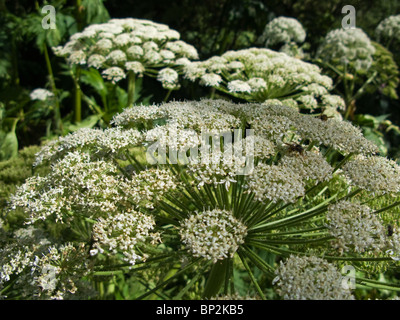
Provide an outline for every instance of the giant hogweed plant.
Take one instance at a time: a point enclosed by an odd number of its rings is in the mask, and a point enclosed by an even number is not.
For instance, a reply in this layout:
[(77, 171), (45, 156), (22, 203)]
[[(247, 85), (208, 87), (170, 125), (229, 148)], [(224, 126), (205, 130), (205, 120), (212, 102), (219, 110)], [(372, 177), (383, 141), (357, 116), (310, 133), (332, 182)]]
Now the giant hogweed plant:
[(83, 129), (48, 144), (37, 154), (35, 167), (50, 163), (51, 171), (46, 175), (29, 177), (11, 198), (10, 209), (21, 208), (26, 212), (26, 226), (15, 230), (1, 229), (0, 270), (0, 292), (3, 298), (86, 299), (106, 296), (105, 280), (119, 275), (142, 282), (142, 290), (130, 292), (130, 299), (191, 299), (238, 296), (237, 280), (245, 281), (246, 293), (265, 299), (272, 287), (278, 299), (355, 299), (354, 293), (342, 284), (341, 268), (348, 264), (357, 270), (356, 285), (362, 288), (400, 290), (398, 283), (385, 283), (378, 281), (377, 275), (397, 265), (400, 256), (398, 216), (393, 209), (399, 204), (395, 197), (399, 193), (400, 168), (395, 162), (376, 154), (377, 147), (363, 136), (360, 130), (347, 121), (302, 114), (293, 108), (282, 105), (251, 103), (238, 104), (221, 100), (201, 100), (132, 107), (113, 117), (113, 127), (106, 129)]

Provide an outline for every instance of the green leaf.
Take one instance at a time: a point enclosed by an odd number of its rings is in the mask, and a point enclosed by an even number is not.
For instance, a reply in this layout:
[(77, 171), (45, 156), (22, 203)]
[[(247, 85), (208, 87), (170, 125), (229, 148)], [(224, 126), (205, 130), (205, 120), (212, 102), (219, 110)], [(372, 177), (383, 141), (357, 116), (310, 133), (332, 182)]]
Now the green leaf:
[(82, 70), (80, 79), (82, 83), (84, 83), (90, 86), (100, 95), (103, 100), (107, 98), (108, 90), (103, 78), (102, 77), (98, 70), (93, 68), (88, 69), (90, 70)]
[(93, 115), (89, 116), (82, 121), (81, 122), (72, 124), (73, 123), (66, 123), (64, 124), (64, 128), (70, 132), (73, 132), (78, 130), (82, 128), (93, 128), (98, 122), (101, 118), (101, 115), (97, 114), (95, 115)]
[(378, 146), (380, 154), (382, 155), (386, 155), (388, 151), (388, 149), (382, 136), (382, 135), (383, 134), (378, 131), (367, 127), (363, 127), (363, 133), (366, 139), (367, 139), (373, 142)]
[(18, 139), (15, 131), (16, 127), (16, 123), (17, 123), (19, 119), (14, 119), (14, 122), (12, 128), (10, 132), (6, 133), (3, 131), (1, 131), (0, 136), (0, 159), (1, 161), (6, 160), (17, 157), (18, 155)]

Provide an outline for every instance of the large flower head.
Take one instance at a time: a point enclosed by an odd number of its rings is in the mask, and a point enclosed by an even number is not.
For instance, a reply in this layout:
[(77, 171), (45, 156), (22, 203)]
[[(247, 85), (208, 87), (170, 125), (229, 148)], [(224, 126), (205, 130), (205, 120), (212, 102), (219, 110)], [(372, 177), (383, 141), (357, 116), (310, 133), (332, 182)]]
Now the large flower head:
[(168, 89), (174, 89), (178, 87), (178, 73), (182, 68), (182, 58), (188, 61), (199, 58), (196, 49), (180, 39), (180, 34), (166, 25), (147, 20), (128, 18), (124, 19), (114, 19), (102, 24), (94, 24), (87, 27), (81, 32), (74, 34), (64, 46), (54, 48), (55, 54), (66, 58), (69, 64), (74, 65), (88, 66), (101, 70), (104, 78), (115, 83), (125, 78), (128, 72), (139, 76), (146, 74), (158, 74), (158, 80), (162, 82), (163, 86)]
[(335, 65), (340, 64), (344, 64), (348, 65), (349, 71), (351, 67), (355, 72), (360, 73), (366, 72), (371, 66), (373, 62), (373, 56), (375, 52), (375, 48), (367, 34), (362, 30), (358, 28), (352, 29), (338, 29), (330, 31), (326, 36), (324, 41), (321, 45), (318, 50), (317, 56), (325, 61)]
[[(245, 100), (262, 102), (274, 99), (284, 102), (291, 100), (291, 106), (311, 109), (316, 109), (319, 102), (323, 108), (328, 106), (332, 96), (329, 92), (332, 88), (332, 79), (322, 74), (320, 68), (316, 65), (299, 60), (284, 53), (262, 48), (252, 48), (235, 51), (229, 51), (220, 56), (216, 56), (201, 62), (193, 62), (185, 67), (185, 77), (192, 81), (199, 79), (202, 85), (213, 87), (225, 93)], [(332, 106), (337, 108), (344, 104), (343, 102)], [(336, 99), (341, 100), (337, 95)]]
[(266, 47), (272, 46), (276, 44), (285, 44), (293, 42), (301, 44), (306, 39), (306, 33), (303, 27), (300, 22), (296, 19), (288, 17), (277, 17), (269, 22), (266, 26), (260, 40), (264, 42)]

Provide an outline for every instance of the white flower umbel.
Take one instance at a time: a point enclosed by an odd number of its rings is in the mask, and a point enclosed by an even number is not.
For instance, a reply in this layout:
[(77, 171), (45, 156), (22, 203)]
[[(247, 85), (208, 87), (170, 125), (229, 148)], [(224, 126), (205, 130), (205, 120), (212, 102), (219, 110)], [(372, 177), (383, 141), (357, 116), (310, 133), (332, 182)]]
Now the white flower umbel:
[[(47, 299), (69, 299), (73, 296), (80, 297), (75, 293), (83, 288), (81, 279), (91, 271), (86, 250), (82, 244), (73, 245), (72, 243), (58, 244), (51, 243), (41, 230), (32, 226), (28, 226), (17, 230), (9, 234), (7, 242), (1, 242), (0, 257), (0, 288), (5, 288), (11, 284), (20, 294), (22, 299), (38, 299), (42, 300)], [(14, 280), (10, 283), (11, 278)]]
[(325, 121), (308, 115), (296, 114), (298, 115), (290, 115), (289, 119), (293, 122), (297, 132), (301, 137), (310, 139), (318, 144), (322, 144), (326, 146), (331, 147), (345, 154), (354, 153), (373, 154), (378, 152), (378, 147), (372, 142), (366, 139), (363, 135), (361, 129), (355, 126), (351, 123), (347, 121), (343, 121), (339, 119), (331, 118)]
[(112, 19), (106, 23), (90, 25), (81, 32), (74, 34), (64, 46), (53, 48), (56, 55), (66, 58), (70, 65), (86, 65), (100, 70), (104, 78), (115, 83), (125, 78), (128, 73), (132, 72), (138, 76), (147, 75), (152, 76), (162, 69), (173, 70), (174, 73), (165, 71), (161, 72), (158, 77), (166, 89), (177, 89), (179, 85), (178, 72), (180, 73), (183, 65), (188, 63), (192, 60), (198, 59), (198, 54), (195, 48), (181, 40), (178, 32), (165, 25), (146, 20), (128, 18), (124, 19)]
[(253, 173), (249, 176), (248, 187), (250, 192), (254, 193), (255, 197), (258, 201), (265, 202), (268, 200), (275, 203), (280, 200), (284, 201), (285, 203), (296, 202), (298, 198), (304, 195), (305, 190), (303, 181), (299, 174), (295, 172), (290, 168), (282, 166), (268, 165), (261, 163), (254, 168)]
[[(62, 242), (83, 242), (82, 261), (90, 260), (83, 268), (91, 270), (83, 279), (108, 280), (105, 276), (131, 272), (132, 279), (157, 279), (157, 291), (177, 298), (192, 297), (202, 290), (206, 298), (218, 295), (225, 286), (231, 294), (237, 272), (248, 273), (243, 278), (247, 287), (265, 299), (267, 281), (272, 281), (278, 267), (276, 283), (279, 295), (286, 299), (341, 299), (352, 297), (337, 281), (341, 278), (333, 266), (322, 259), (338, 261), (338, 266), (353, 263), (374, 280), (362, 279), (364, 287), (383, 288), (377, 277), (400, 259), (400, 245), (397, 218), (399, 167), (389, 160), (371, 155), (376, 147), (364, 137), (361, 130), (348, 122), (304, 113), (278, 99), (272, 99), (263, 103), (233, 103), (229, 101), (204, 99), (199, 101), (170, 102), (157, 105), (128, 108), (114, 118), (113, 127), (106, 129), (84, 129), (54, 141), (40, 152), (37, 162), (50, 163), (49, 172), (28, 178), (10, 199), (11, 207), (20, 209), (27, 224), (50, 230)], [(28, 268), (30, 261), (39, 259), (49, 246), (38, 240), (34, 244), (44, 248), (41, 253), (23, 245), (13, 247), (14, 242), (7, 239), (4, 228), (0, 232), (0, 283), (2, 296), (19, 291), (17, 284), (38, 283), (54, 297), (66, 297), (59, 288), (63, 281), (58, 275), (75, 272), (76, 264), (60, 259), (39, 261), (34, 273)], [(298, 256), (281, 265), (264, 260), (267, 255), (287, 257), (289, 253)], [(165, 148), (165, 161), (153, 163), (147, 157), (149, 151), (160, 155)], [(317, 95), (325, 91), (318, 86), (311, 85), (307, 88)], [(4, 224), (6, 228), (12, 227), (10, 214)], [(186, 161), (172, 162), (176, 154)], [(182, 288), (180, 279), (192, 279)], [(229, 66), (237, 71), (242, 67), (237, 63)], [(170, 273), (174, 278), (164, 276), (177, 268), (179, 273)], [(58, 246), (50, 255), (59, 256)], [(148, 289), (142, 298), (155, 292)], [(263, 273), (254, 275), (255, 266)], [(49, 273), (56, 274), (56, 278), (47, 277)], [(385, 289), (393, 285), (385, 282)]]
[(142, 140), (142, 135), (137, 129), (131, 129), (123, 130), (119, 127), (114, 127), (103, 130), (99, 129), (83, 128), (64, 137), (52, 141), (43, 147), (36, 156), (34, 166), (38, 166), (44, 162), (53, 161), (64, 156), (67, 152), (80, 151), (91, 152), (91, 156), (94, 158), (115, 156), (120, 154), (125, 150), (138, 145)]
[(110, 122), (112, 125), (119, 126), (127, 126), (145, 122), (149, 120), (153, 120), (165, 117), (164, 111), (157, 105), (135, 105), (137, 106), (125, 108), (123, 112), (116, 114)]
[(317, 56), (318, 57), (325, 61), (335, 65), (340, 64), (347, 64), (357, 72), (364, 72), (371, 67), (373, 60), (373, 54), (375, 53), (375, 49), (367, 35), (362, 29), (358, 28), (352, 29), (338, 29), (330, 31), (326, 36), (324, 41), (318, 49)]
[(70, 152), (65, 157), (54, 164), (49, 174), (44, 177), (35, 176), (28, 178), (24, 184), (18, 188), (17, 193), (10, 198), (12, 208), (22, 207), (29, 215), (26, 223), (32, 223), (52, 217), (56, 222), (69, 223), (75, 213), (91, 218), (107, 213), (119, 211), (121, 207), (128, 208), (134, 206), (128, 199), (128, 194), (133, 193), (129, 188), (131, 187), (127, 179), (123, 177), (117, 167), (109, 162), (102, 160), (92, 162), (88, 154), (76, 152)]
[(300, 153), (295, 152), (290, 153), (282, 157), (280, 161), (280, 165), (291, 169), (298, 174), (305, 180), (313, 180), (317, 182), (328, 181), (332, 177), (332, 173), (333, 169), (327, 161), (319, 152), (315, 151), (304, 151)]
[(192, 214), (186, 219), (181, 222), (180, 227), (180, 234), (182, 241), (187, 247), (194, 257), (201, 257), (207, 260), (211, 260), (213, 263), (233, 256), (240, 244), (244, 243), (247, 232), (246, 226), (240, 221), (233, 216), (232, 212), (224, 210), (215, 209), (209, 211), (199, 212)]
[(192, 81), (200, 80), (200, 85), (211, 86), (227, 94), (250, 101), (256, 101), (261, 102), (271, 99), (285, 100), (293, 98), (297, 106), (312, 109), (316, 108), (316, 102), (320, 100), (323, 95), (328, 95), (332, 87), (332, 80), (328, 76), (322, 75), (319, 66), (291, 57), (286, 54), (268, 49), (256, 48), (251, 48), (235, 51), (229, 51), (220, 56), (215, 56), (200, 62), (193, 62), (184, 67), (185, 77)]
[(105, 69), (102, 73), (103, 77), (105, 77), (105, 78), (113, 83), (117, 83), (118, 82), (126, 77), (124, 70), (118, 67), (112, 67)]
[(55, 95), (51, 92), (45, 89), (38, 88), (38, 89), (33, 90), (30, 94), (31, 101), (32, 100), (36, 100), (45, 101), (54, 96)]
[(126, 195), (135, 203), (137, 207), (144, 207), (153, 209), (157, 206), (157, 202), (163, 199), (163, 198), (167, 193), (177, 189), (179, 184), (176, 178), (171, 173), (171, 172), (165, 169), (159, 169), (151, 168), (132, 175), (130, 180), (126, 181), (127, 186), (125, 190)]
[(288, 17), (277, 17), (271, 21), (266, 25), (262, 35), (259, 41), (264, 43), (265, 47), (269, 47), (278, 44), (286, 44), (291, 42), (295, 42), (299, 44), (304, 42), (306, 37), (306, 33), (303, 27), (300, 22), (296, 19)]
[(132, 265), (135, 265), (137, 261), (142, 261), (146, 259), (146, 256), (137, 251), (136, 247), (142, 243), (149, 242), (155, 243), (159, 241), (160, 237), (159, 233), (152, 233), (155, 223), (154, 218), (139, 212), (132, 211), (115, 214), (117, 215), (110, 215), (106, 218), (99, 218), (97, 223), (94, 224), (93, 229), (93, 240), (95, 240), (91, 254), (94, 255), (105, 252), (114, 255), (120, 252), (124, 257), (123, 259)]
[(246, 156), (241, 154), (237, 155), (232, 152), (226, 153), (217, 150), (213, 150), (209, 152), (200, 153), (199, 157), (188, 164), (188, 172), (193, 175), (194, 179), (198, 181), (198, 188), (206, 184), (212, 185), (216, 187), (220, 184), (225, 186), (226, 190), (229, 190), (230, 183), (236, 182), (240, 175), (246, 174), (246, 168), (252, 169), (247, 162)]
[(368, 206), (358, 204), (347, 201), (342, 201), (328, 207), (326, 218), (327, 218), (327, 227), (331, 235), (335, 238), (331, 244), (342, 253), (352, 251), (357, 252), (372, 251), (379, 252), (385, 245), (385, 229), (377, 217)]
[(179, 85), (178, 80), (179, 76), (177, 72), (174, 69), (170, 68), (165, 68), (161, 70), (160, 70), (157, 77), (157, 80), (161, 82), (163, 87), (166, 89), (170, 89), (173, 90), (179, 88)]
[(373, 194), (392, 193), (396, 193), (400, 191), (400, 167), (395, 161), (379, 156), (365, 156), (359, 155), (347, 163), (343, 168), (344, 173), (351, 181), (357, 187), (367, 190)]
[(375, 31), (375, 34), (378, 41), (383, 44), (388, 45), (391, 43), (400, 42), (400, 15), (393, 15), (386, 18), (380, 22)]
[(277, 292), (284, 300), (353, 300), (354, 298), (349, 291), (342, 288), (342, 276), (335, 266), (323, 259), (313, 256), (305, 257), (291, 255), (285, 262), (281, 262), (279, 267), (276, 271), (277, 276), (274, 280)]

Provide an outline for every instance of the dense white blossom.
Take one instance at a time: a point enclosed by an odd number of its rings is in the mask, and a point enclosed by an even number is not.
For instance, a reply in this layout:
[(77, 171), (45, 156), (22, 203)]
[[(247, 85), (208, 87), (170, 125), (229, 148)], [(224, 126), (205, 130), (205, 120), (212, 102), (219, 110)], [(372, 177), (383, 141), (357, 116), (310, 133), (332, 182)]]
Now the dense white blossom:
[[(81, 32), (75, 33), (65, 45), (53, 48), (54, 53), (58, 56), (65, 57), (70, 65), (86, 65), (100, 70), (104, 78), (115, 83), (125, 78), (128, 70), (140, 76), (160, 71), (158, 78), (166, 89), (177, 89), (179, 83), (177, 71), (180, 71), (180, 66), (185, 65), (198, 58), (197, 50), (192, 46), (179, 39), (179, 33), (165, 25), (142, 19), (125, 18), (127, 19), (112, 19), (106, 23), (89, 25)], [(165, 69), (174, 71), (174, 75), (170, 71), (167, 75)]]
[(291, 255), (285, 262), (281, 262), (279, 267), (276, 271), (277, 276), (274, 280), (277, 292), (284, 300), (353, 300), (354, 298), (349, 291), (342, 287), (342, 276), (335, 266), (323, 259), (313, 256), (305, 257)]
[(232, 212), (217, 209), (208, 211), (193, 213), (186, 219), (181, 222), (180, 229), (180, 234), (182, 241), (188, 248), (194, 257), (199, 257), (216, 262), (233, 256), (237, 250), (239, 245), (243, 243), (247, 233), (247, 229), (245, 225), (233, 216)]
[(400, 15), (393, 15), (386, 18), (380, 22), (375, 31), (375, 35), (376, 35), (378, 41), (384, 43), (388, 43), (398, 41), (396, 42), (400, 41)]
[(347, 201), (342, 201), (328, 207), (326, 218), (327, 220), (327, 226), (331, 235), (335, 238), (332, 245), (342, 252), (347, 252), (353, 250), (356, 252), (363, 252), (367, 250), (376, 251), (380, 251), (385, 245), (385, 229), (377, 217), (368, 206), (358, 204)]
[(52, 92), (45, 89), (38, 88), (38, 89), (33, 90), (30, 94), (31, 101), (32, 100), (36, 100), (45, 101), (54, 96), (54, 95)]
[(265, 47), (269, 47), (278, 44), (283, 44), (293, 42), (300, 43), (304, 42), (306, 37), (306, 33), (303, 27), (300, 22), (296, 19), (288, 17), (277, 17), (269, 22), (266, 26), (261, 37), (259, 41), (264, 43)]
[(153, 217), (134, 211), (115, 214), (117, 215), (110, 215), (105, 218), (100, 217), (93, 227), (93, 238), (95, 242), (92, 249), (91, 254), (103, 253), (105, 251), (114, 255), (120, 252), (124, 255), (123, 259), (132, 265), (136, 265), (136, 261), (146, 260), (146, 256), (135, 250), (138, 245), (145, 242), (154, 243), (154, 244), (160, 241), (160, 235), (157, 233), (152, 233), (155, 223)]
[(400, 191), (400, 167), (395, 161), (379, 156), (365, 156), (359, 155), (344, 165), (343, 171), (353, 184), (360, 188), (368, 190), (373, 194), (388, 193), (396, 193)]
[(359, 28), (352, 28), (350, 29), (336, 29), (329, 32), (326, 36), (324, 41), (319, 48), (317, 54), (318, 57), (328, 62), (335, 64), (349, 64), (357, 72), (364, 72), (370, 68), (372, 64), (375, 51), (375, 49), (371, 42), (371, 41), (364, 31)]
[[(320, 68), (313, 64), (291, 57), (284, 53), (262, 48), (251, 48), (235, 51), (229, 51), (219, 56), (215, 56), (200, 62), (192, 62), (184, 67), (184, 73), (186, 78), (192, 81), (200, 80), (200, 84), (214, 87), (221, 91), (246, 100), (263, 102), (269, 99), (287, 100), (293, 98), (297, 102), (296, 106), (312, 109), (316, 108), (319, 101), (323, 96), (329, 96), (329, 92), (332, 88), (332, 79), (322, 74)], [(302, 94), (297, 93), (302, 90)]]
[(285, 203), (296, 202), (299, 197), (303, 196), (305, 191), (303, 182), (301, 176), (290, 168), (283, 166), (267, 165), (263, 163), (259, 163), (254, 169), (249, 177), (248, 186), (250, 192), (254, 193), (256, 199), (262, 202), (264, 202), (268, 200), (272, 202), (276, 202), (280, 200), (284, 201)]

